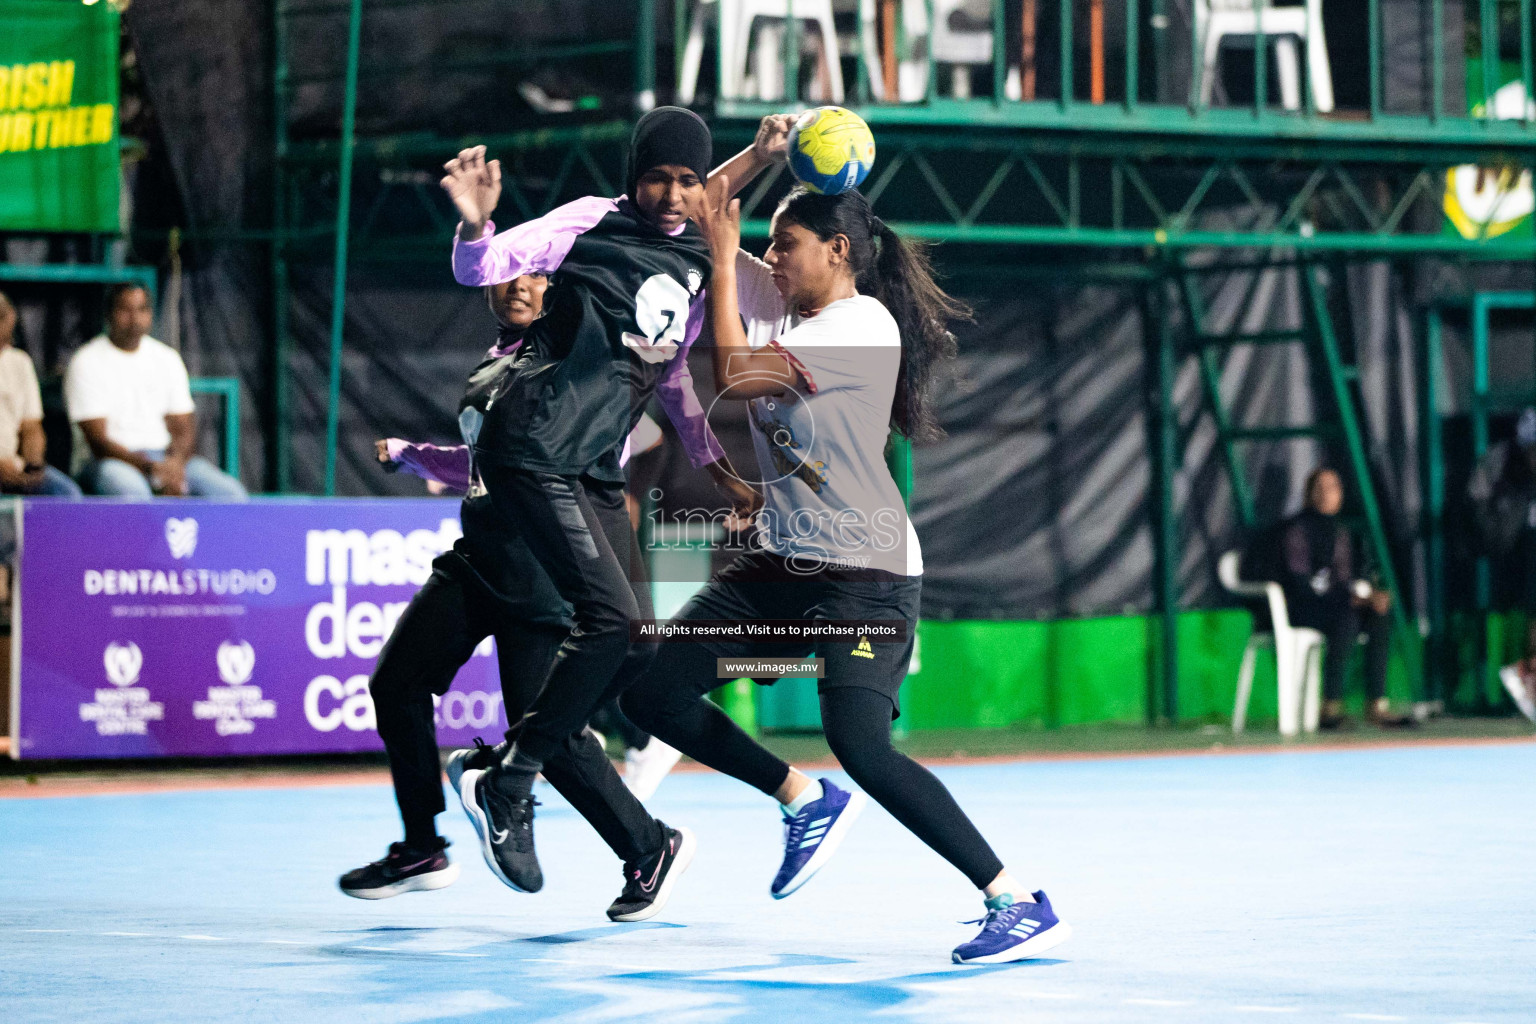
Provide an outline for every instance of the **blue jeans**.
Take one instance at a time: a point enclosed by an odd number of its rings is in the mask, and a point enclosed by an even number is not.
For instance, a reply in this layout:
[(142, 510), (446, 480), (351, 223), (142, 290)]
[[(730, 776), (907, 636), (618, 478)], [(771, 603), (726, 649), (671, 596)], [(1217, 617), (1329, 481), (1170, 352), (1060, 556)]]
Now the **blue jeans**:
[[(117, 459), (107, 458), (94, 460), (87, 464), (79, 475), (79, 481), (87, 493), (96, 495), (152, 498), (153, 493), (149, 479), (133, 465)], [(248, 493), (238, 480), (222, 471), (205, 458), (194, 456), (185, 465), (185, 479), (190, 496), (240, 500), (248, 499)], [(156, 463), (164, 458), (164, 452), (139, 452)]]
[(30, 496), (41, 496), (75, 498), (81, 497), (82, 493), (80, 486), (66, 474), (50, 465), (45, 465), (41, 482), (35, 490), (27, 491), (6, 491), (6, 493)]

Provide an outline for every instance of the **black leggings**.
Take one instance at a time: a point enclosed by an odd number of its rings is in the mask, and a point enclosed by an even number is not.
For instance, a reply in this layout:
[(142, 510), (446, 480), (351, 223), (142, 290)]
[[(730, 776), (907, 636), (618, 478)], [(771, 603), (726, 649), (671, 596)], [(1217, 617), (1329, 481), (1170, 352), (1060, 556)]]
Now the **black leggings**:
[[(964, 874), (978, 888), (986, 888), (1004, 868), (1001, 862), (946, 788), (932, 773), (890, 745), (893, 702), (879, 691), (852, 685), (822, 689), (820, 700), (823, 728), (832, 752), (855, 782), (915, 835)], [(704, 646), (690, 643), (665, 643), (647, 674), (622, 699), (623, 709), (636, 724), (698, 761), (773, 796), (789, 775), (789, 765), (758, 744), (703, 695), (722, 683), (716, 677), (716, 656)]]
[[(515, 742), (521, 717), (539, 691), (557, 651), (569, 631), (562, 626), (527, 621), (526, 611), (508, 607), (464, 572), (451, 572), (439, 566), (407, 607), (380, 656), (370, 684), (379, 732), (388, 753), (396, 796), (409, 844), (421, 848), (435, 837), (434, 817), (445, 809), (432, 697), (446, 692), (458, 670), (486, 636), (494, 634), (507, 720), (514, 724), (507, 737)], [(624, 861), (637, 861), (658, 850), (665, 840), (659, 824), (630, 793), (595, 739), (579, 728), (566, 736), (544, 767), (544, 775)]]
[(620, 484), (490, 465), (481, 465), (481, 474), (499, 518), (522, 536), (562, 597), (571, 604), (574, 627), (561, 645), (547, 681), (530, 706), (504, 764), (530, 780), (574, 733), (579, 733), (599, 706), (615, 698), (645, 670), (655, 653), (655, 644), (630, 642), (630, 622), (652, 616), (648, 581), (635, 577), (634, 536)]

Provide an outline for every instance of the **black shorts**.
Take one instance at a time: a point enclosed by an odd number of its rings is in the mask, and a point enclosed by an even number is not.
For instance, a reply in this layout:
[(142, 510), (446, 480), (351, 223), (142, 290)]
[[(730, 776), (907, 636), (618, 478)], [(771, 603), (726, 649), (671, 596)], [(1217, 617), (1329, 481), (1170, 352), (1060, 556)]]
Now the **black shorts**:
[[(907, 625), (905, 642), (861, 642), (862, 638), (826, 638), (800, 643), (745, 641), (672, 641), (699, 643), (717, 657), (746, 658), (823, 657), (826, 675), (818, 681), (818, 692), (837, 687), (855, 687), (874, 690), (891, 699), (894, 718), (899, 716), (899, 690), (905, 679), (912, 654), (920, 600), (921, 576), (905, 577), (877, 570), (827, 568), (815, 573), (792, 571), (782, 557), (759, 550), (742, 555), (714, 576), (674, 617), (676, 621), (703, 620), (800, 620), (816, 622), (843, 620), (904, 620)], [(776, 680), (756, 680), (765, 686)]]

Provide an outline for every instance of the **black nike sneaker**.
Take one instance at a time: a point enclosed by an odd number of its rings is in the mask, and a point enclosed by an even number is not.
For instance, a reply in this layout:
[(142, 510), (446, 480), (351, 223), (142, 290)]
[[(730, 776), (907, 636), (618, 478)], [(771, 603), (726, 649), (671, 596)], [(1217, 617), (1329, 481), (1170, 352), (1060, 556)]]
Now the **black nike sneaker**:
[(339, 888), (347, 895), (361, 899), (384, 899), (410, 892), (440, 889), (452, 884), (459, 876), (459, 867), (450, 861), (445, 851), (447, 840), (439, 838), (437, 849), (430, 851), (418, 851), (402, 842), (392, 843), (385, 858), (348, 872), (339, 878)]
[(628, 862), (624, 865), (625, 887), (607, 910), (608, 917), (614, 922), (634, 922), (646, 920), (661, 912), (667, 902), (672, 888), (691, 863), (697, 844), (694, 834), (688, 828), (673, 829), (662, 824), (666, 841), (659, 852), (639, 862)]
[(534, 808), (538, 803), (530, 795), (509, 795), (493, 784), (491, 772), (471, 768), (464, 771), (460, 781), (460, 799), (478, 835), (485, 860), (497, 878), (514, 890), (527, 893), (539, 892), (543, 885), (543, 877), (534, 847), (533, 826)]

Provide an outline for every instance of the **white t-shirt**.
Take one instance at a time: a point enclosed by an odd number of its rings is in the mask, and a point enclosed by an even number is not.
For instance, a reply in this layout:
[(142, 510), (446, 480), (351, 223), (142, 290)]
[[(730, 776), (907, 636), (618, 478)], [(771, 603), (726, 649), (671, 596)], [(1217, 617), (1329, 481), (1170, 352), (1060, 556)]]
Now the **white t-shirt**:
[(19, 431), (22, 423), (42, 419), (43, 415), (39, 385), (31, 358), (27, 353), (11, 346), (0, 349), (0, 459), (12, 463), (19, 468), (23, 464), (19, 456)]
[(923, 571), (920, 545), (884, 456), (901, 354), (899, 328), (887, 309), (873, 297), (859, 295), (830, 304), (811, 319), (792, 314), (778, 294), (767, 265), (742, 251), (737, 258), (738, 304), (752, 349), (771, 345), (783, 352), (804, 380), (804, 387), (749, 401), (749, 416), (765, 501), (759, 532), (765, 548), (783, 556), (918, 577)]
[(77, 350), (69, 362), (65, 383), (65, 398), (71, 422), (105, 419), (108, 439), (134, 452), (164, 451), (171, 441), (164, 417), (194, 412), (187, 371), (179, 353), (154, 338), (144, 336), (135, 352), (127, 352), (114, 345), (105, 335), (99, 335)]

